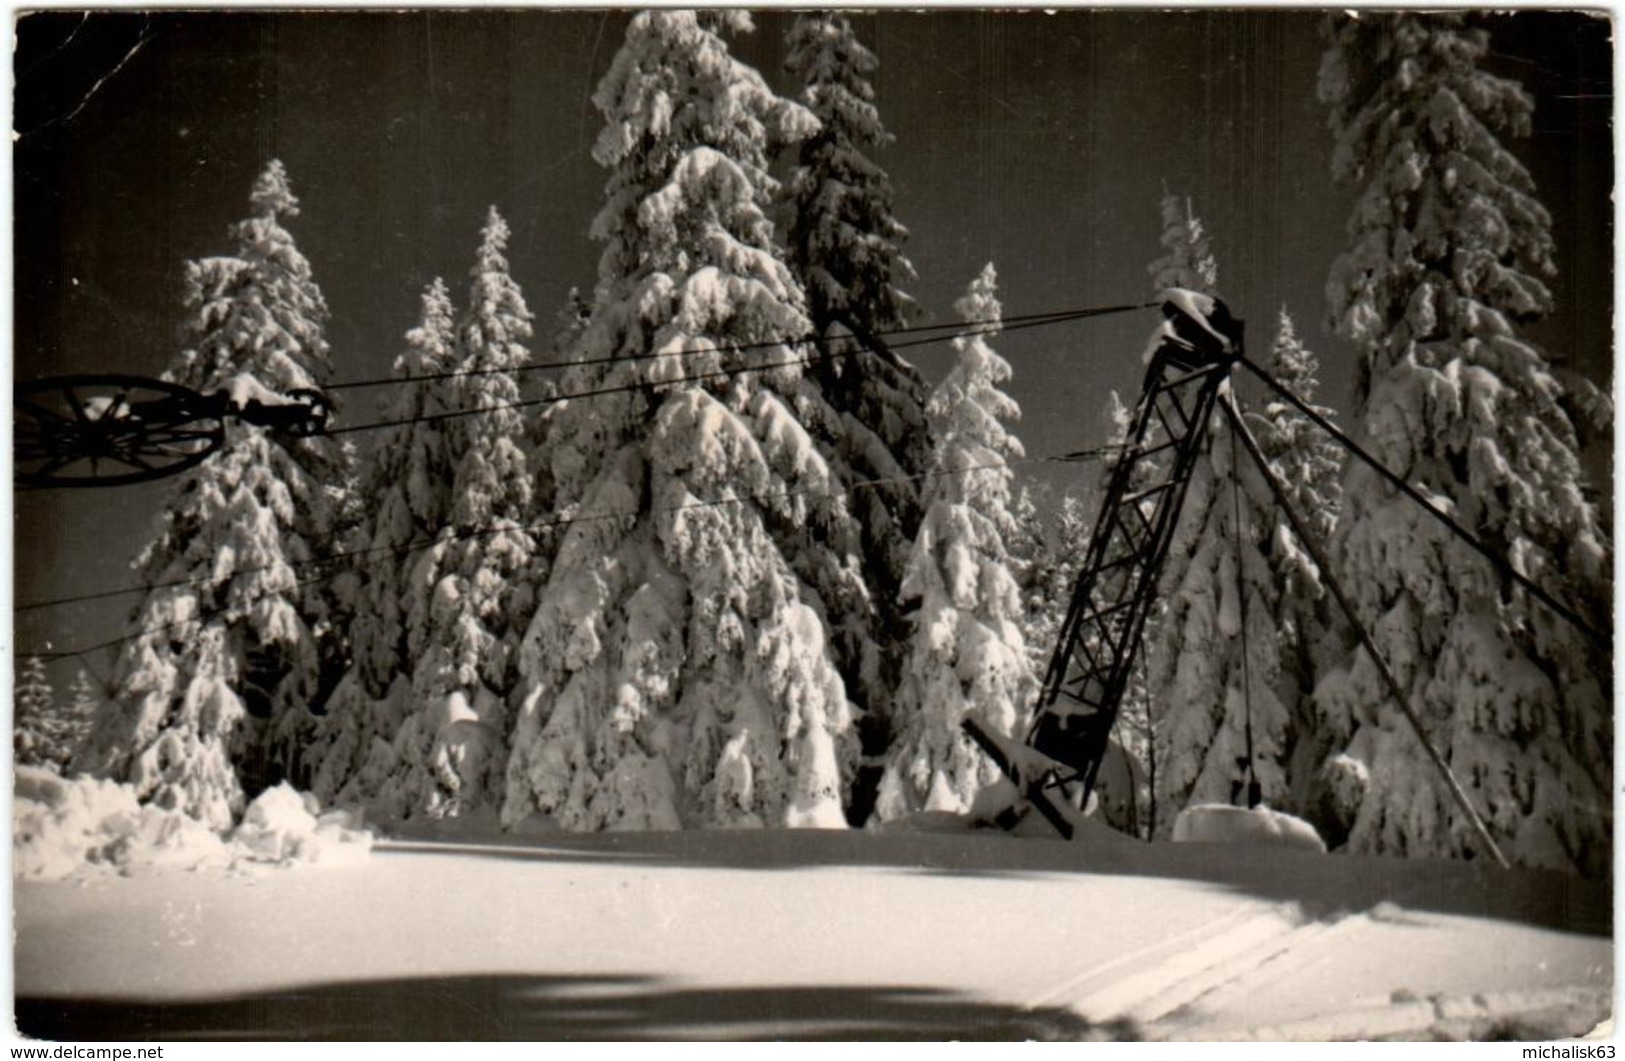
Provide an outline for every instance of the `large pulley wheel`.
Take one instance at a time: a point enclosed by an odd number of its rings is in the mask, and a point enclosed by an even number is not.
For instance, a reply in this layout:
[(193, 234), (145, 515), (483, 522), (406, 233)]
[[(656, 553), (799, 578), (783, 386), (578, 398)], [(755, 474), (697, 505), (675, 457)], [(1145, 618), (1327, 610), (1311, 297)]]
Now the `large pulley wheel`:
[(34, 487), (100, 487), (144, 482), (169, 476), (200, 463), (224, 444), (224, 429), (220, 415), (196, 391), (164, 381), (125, 375), (74, 375), (14, 385), (14, 479), (20, 485)]

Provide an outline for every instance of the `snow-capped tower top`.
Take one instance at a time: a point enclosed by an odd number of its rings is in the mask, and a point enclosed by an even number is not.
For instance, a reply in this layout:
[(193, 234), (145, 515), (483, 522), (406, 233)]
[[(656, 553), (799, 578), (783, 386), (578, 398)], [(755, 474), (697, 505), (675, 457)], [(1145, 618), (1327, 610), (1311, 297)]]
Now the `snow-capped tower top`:
[(1242, 348), (1243, 322), (1233, 316), (1224, 302), (1214, 296), (1176, 287), (1160, 291), (1164, 321), (1153, 333), (1141, 360), (1148, 364), (1156, 351), (1171, 343), (1185, 350), (1214, 357), (1235, 358), (1240, 356)]

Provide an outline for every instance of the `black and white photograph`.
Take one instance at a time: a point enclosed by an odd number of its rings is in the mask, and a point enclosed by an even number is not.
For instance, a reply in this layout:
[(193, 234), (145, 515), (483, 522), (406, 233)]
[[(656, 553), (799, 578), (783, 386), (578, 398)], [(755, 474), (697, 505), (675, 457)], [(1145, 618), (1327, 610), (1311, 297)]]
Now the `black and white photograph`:
[(1497, 1058), (1614, 1056), (1615, 17), (1611, 9), (1365, 8), (233, 8), (178, 9), (17, 7), (12, 12), (10, 602), (12, 1056), (190, 1058), (185, 1043), (748, 1041), (1501, 1042)]

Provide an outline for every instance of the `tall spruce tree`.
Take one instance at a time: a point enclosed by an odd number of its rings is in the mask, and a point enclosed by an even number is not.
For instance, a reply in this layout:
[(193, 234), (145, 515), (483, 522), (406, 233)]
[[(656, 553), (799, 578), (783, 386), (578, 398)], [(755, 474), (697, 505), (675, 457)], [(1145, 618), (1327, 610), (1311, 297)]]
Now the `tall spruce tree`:
[(443, 279), (436, 278), (422, 292), (419, 322), (405, 336), (406, 346), (393, 363), (394, 376), (402, 381), (386, 411), (386, 419), (396, 424), (383, 432), (366, 470), (369, 502), (361, 560), (362, 600), (353, 634), (355, 661), (368, 694), (381, 697), (400, 675), (411, 675), (413, 661), (424, 649), (424, 631), (410, 626), (409, 616), (426, 612), (423, 587), (412, 575), (423, 559), (422, 551), (414, 548), (436, 537), (450, 520), (454, 458), (444, 414), (456, 407), (446, 378), (457, 366), (454, 305)]
[[(548, 443), (559, 404), (552, 402), (561, 392), (554, 372), (529, 373), (526, 401), (536, 402), (529, 416), (529, 464), (533, 479), (533, 494), (539, 499), (550, 499), (554, 494)], [(564, 305), (553, 314), (552, 333), (547, 340), (546, 352), (539, 357), (551, 367), (561, 367), (569, 363), (591, 316), (591, 304), (583, 297), (579, 288), (572, 286), (567, 293)], [(547, 535), (542, 543), (544, 551), (550, 548), (554, 535)]]
[(895, 142), (880, 120), (872, 78), (880, 66), (877, 57), (858, 40), (846, 12), (829, 11), (798, 14), (788, 33), (786, 69), (801, 85), (800, 102), (820, 121), (820, 128), (801, 142), (787, 194), (795, 209), (788, 231), (789, 261), (806, 288), (809, 314), (819, 332), (840, 321), (869, 332), (903, 326), (919, 313), (914, 299), (899, 287), (915, 278), (914, 268), (901, 249), (909, 234), (895, 216), (889, 175), (868, 155)]
[(426, 549), (449, 524), (454, 463), (443, 414), (452, 411), (453, 396), (445, 376), (457, 367), (455, 308), (444, 281), (437, 278), (422, 291), (419, 323), (405, 334), (405, 347), (394, 361), (393, 373), (402, 382), (385, 408), (385, 418), (396, 425), (383, 430), (366, 466), (363, 491), (369, 502), (365, 518), (356, 533), (354, 582), (355, 618), (351, 626), (354, 666), (336, 691), (311, 743), (312, 789), (321, 799), (363, 806), (374, 820), (398, 819), (414, 806), (394, 778), (400, 758), (394, 742), (412, 706), (411, 679), (415, 661), (425, 650), (427, 632), (421, 622), (428, 614), (432, 583), (424, 566)]
[(730, 55), (723, 34), (752, 28), (743, 11), (638, 13), (593, 100), (607, 120), (593, 154), (610, 172), (606, 202), (591, 231), (604, 245), (591, 314), (566, 375), (565, 391), (624, 389), (560, 407), (549, 435), (554, 511), (571, 518), (520, 653), (521, 696), (502, 818), (512, 825), (540, 814), (571, 830), (747, 824), (842, 826), (842, 796), (856, 766), (851, 709), (829, 645), (825, 617), (848, 613), (864, 589), (855, 561), (856, 535), (842, 485), (811, 436), (839, 419), (798, 363), (811, 326), (800, 287), (777, 249), (766, 212), (779, 190), (768, 171), (770, 149), (808, 136), (818, 125), (806, 110), (773, 94), (760, 75)]
[(55, 696), (48, 679), (44, 660), (36, 655), (21, 658), (16, 670), (14, 691), (13, 736), (14, 759), (17, 764), (58, 768), (62, 759), (56, 733)]
[(92, 730), (97, 716), (105, 700), (105, 694), (99, 683), (93, 681), (88, 672), (82, 667), (77, 670), (73, 681), (68, 688), (69, 701), (62, 715), (58, 762), (65, 768)]
[[(439, 364), (433, 395), (420, 392), (415, 401), (444, 406), (442, 418), (400, 427), (406, 444), (382, 455), (376, 474), (399, 476), (398, 483), (380, 483), (392, 502), (379, 525), (384, 564), (377, 589), (395, 586), (396, 678), (381, 703), (368, 703), (361, 689), (350, 690), (357, 720), (343, 724), (347, 732), (333, 741), (339, 757), (321, 789), (339, 786), (339, 798), (362, 803), (381, 819), (494, 815), (502, 793), (517, 645), (532, 608), (538, 545), (531, 528), (532, 477), (528, 469), (529, 428), (516, 404), (521, 398), (515, 372), (529, 361), (530, 313), (505, 257), (509, 227), (493, 206), (488, 213), (472, 272), (466, 310), (454, 326), (450, 301), (439, 282), (424, 296), (424, 325), (408, 334), (409, 349), (399, 366)], [(388, 548), (398, 535), (409, 532), (417, 546)]]
[(526, 429), (515, 372), (530, 361), (531, 315), (504, 255), (511, 231), (494, 206), (489, 210), (471, 275), (467, 307), (457, 332), (458, 375), (452, 379), (452, 404), (462, 415), (448, 421), (448, 445), (453, 461), (449, 521), (438, 543), (426, 553), (415, 575), (433, 588), (418, 602), (428, 613), (413, 616), (413, 628), (423, 631), (423, 649), (414, 653), (413, 698), (417, 712), (407, 720), (396, 742), (405, 746), (411, 786), (422, 784), (423, 809), (433, 816), (457, 815), (494, 807), (501, 800), (507, 755), (508, 695), (515, 683), (517, 646), (534, 607), (537, 541), (531, 530), (532, 478), (528, 468)]
[[(882, 752), (891, 740), (890, 705), (908, 649), (908, 628), (897, 599), (921, 513), (917, 475), (928, 466), (930, 443), (924, 407), (928, 387), (917, 368), (879, 343), (861, 338), (906, 325), (918, 315), (917, 303), (900, 287), (916, 277), (903, 248), (908, 232), (895, 216), (890, 178), (871, 156), (894, 141), (881, 122), (872, 81), (880, 63), (858, 39), (846, 13), (825, 11), (798, 14), (787, 35), (787, 71), (801, 84), (800, 100), (819, 121), (819, 129), (801, 141), (786, 191), (789, 209), (788, 262), (807, 294), (807, 310), (824, 357), (817, 373), (826, 397), (840, 414), (834, 436), (820, 439), (841, 471), (870, 484), (850, 500), (861, 531), (862, 561), (870, 591), (858, 616), (835, 617), (837, 660), (852, 698), (865, 707), (865, 746), (871, 754)], [(857, 800), (865, 804), (873, 795), (864, 791)]]
[(1019, 406), (999, 388), (1011, 375), (1010, 365), (987, 343), (999, 330), (1001, 308), (996, 296), (996, 274), (991, 262), (971, 283), (955, 309), (976, 331), (955, 339), (956, 363), (927, 403), (934, 443), (932, 475), (925, 492), (926, 511), (902, 588), (904, 600), (914, 603), (912, 649), (898, 698), (898, 738), (888, 758), (875, 811), (882, 821), (920, 810), (966, 811), (982, 786), (998, 778), (997, 768), (961, 733), (961, 720), (971, 713), (1007, 737), (1023, 733), (1035, 684), (1022, 631), (1023, 603), (1004, 542), (1019, 532), (1010, 507), (1013, 474), (1004, 462), (1022, 455), (1021, 445), (1004, 424), (1019, 417)]
[[(1312, 697), (1316, 680), (1342, 661), (1338, 634), (1344, 626), (1323, 583), (1323, 577), (1276, 504), (1261, 508), (1264, 536), (1259, 543), (1273, 573), (1276, 627), (1280, 649), (1280, 681), (1276, 692), (1290, 712), (1287, 809), (1310, 814), (1317, 798), (1316, 777), (1334, 742)], [(1338, 443), (1289, 403), (1273, 394), (1246, 416), (1261, 450), (1287, 491), (1288, 502), (1320, 544), (1329, 542), (1340, 513), (1344, 451)], [(1265, 367), (1274, 378), (1328, 421), (1337, 419), (1333, 409), (1313, 404), (1320, 385), (1318, 358), (1304, 346), (1284, 305)]]
[(1017, 537), (1008, 545), (1012, 560), (1016, 566), (1023, 597), (1023, 632), (1034, 674), (1042, 674), (1050, 661), (1091, 529), (1088, 524), (1090, 501), (1083, 495), (1068, 489), (1058, 496), (1047, 484), (1035, 487), (1025, 483), (1017, 490), (1010, 510), (1018, 525)]
[[(142, 582), (155, 586), (134, 613), (138, 634), (121, 651), (115, 679), (118, 696), (74, 762), (82, 770), (131, 783), (141, 799), (191, 815), (218, 829), (229, 826), (243, 804), (245, 784), (253, 790), (298, 769), (299, 742), (322, 693), (323, 639), (335, 638), (323, 585), (301, 577), (300, 569), (341, 534), (351, 500), (350, 451), (331, 437), (275, 438), (264, 428), (229, 422), (225, 449), (179, 477), (156, 534), (135, 564)], [(273, 160), (252, 186), (250, 217), (231, 228), (235, 254), (191, 261), (186, 269), (187, 345), (166, 377), (206, 394), (230, 385), (266, 388), (276, 394), (320, 386), (328, 376), (327, 305), (282, 220), (298, 214), (282, 163)]]
[[(1519, 326), (1552, 310), (1544, 277), (1553, 273), (1551, 224), (1527, 170), (1500, 140), (1527, 135), (1534, 102), (1521, 85), (1481, 70), (1489, 35), (1461, 14), (1403, 13), (1329, 19), (1320, 86), (1336, 139), (1333, 175), (1357, 193), (1347, 251), (1334, 266), (1328, 287), (1334, 325), (1359, 353), (1355, 408), (1359, 437), (1374, 455), (1526, 575), (1607, 628), (1612, 554), (1595, 505), (1588, 498), (1563, 388), (1542, 353), (1519, 334)], [(1611, 864), (1612, 734), (1609, 651), (1539, 604), (1364, 466), (1353, 462), (1347, 475), (1334, 560), (1413, 708), (1505, 850), (1517, 861), (1604, 873)], [(1319, 701), (1349, 736), (1346, 758), (1368, 782), (1349, 838), (1352, 850), (1459, 856), (1474, 850), (1473, 833), (1363, 652), (1319, 688)]]
[(1218, 270), (1205, 227), (1195, 213), (1189, 197), (1165, 192), (1161, 202), (1163, 230), (1160, 241), (1165, 253), (1148, 267), (1153, 292), (1171, 288), (1182, 288), (1210, 295), (1216, 294)]

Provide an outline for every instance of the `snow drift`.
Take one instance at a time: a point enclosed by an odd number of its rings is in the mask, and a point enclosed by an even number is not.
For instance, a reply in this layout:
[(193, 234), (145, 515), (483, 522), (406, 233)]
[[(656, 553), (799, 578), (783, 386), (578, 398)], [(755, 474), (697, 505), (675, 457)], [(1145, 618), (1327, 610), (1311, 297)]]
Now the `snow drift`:
[(18, 766), (15, 777), (13, 817), (13, 875), (29, 880), (57, 880), (89, 872), (114, 871), (127, 875), (159, 867), (192, 869), (223, 868), (250, 862), (277, 864), (350, 861), (369, 853), (373, 837), (345, 812), (321, 813), (315, 798), (283, 784), (265, 791), (248, 806), (241, 824), (223, 837), (187, 814), (139, 803), (130, 785), (83, 777), (68, 780), (41, 768)]
[(1218, 804), (1197, 804), (1180, 812), (1173, 826), (1173, 842), (1210, 842), (1240, 844), (1258, 844), (1310, 849), (1325, 854), (1326, 846), (1312, 825), (1292, 815), (1264, 807), (1248, 809)]

